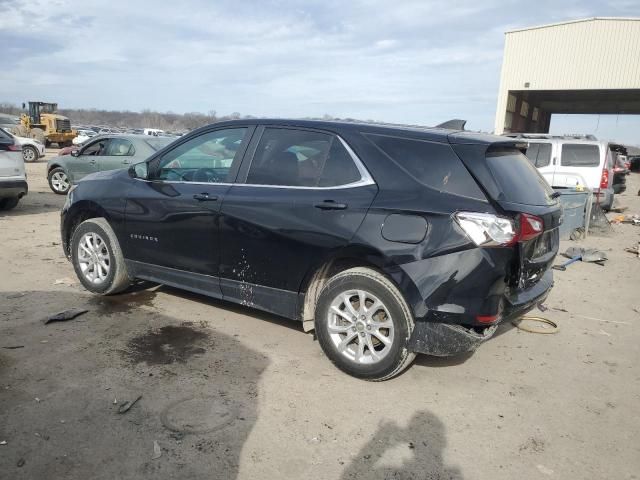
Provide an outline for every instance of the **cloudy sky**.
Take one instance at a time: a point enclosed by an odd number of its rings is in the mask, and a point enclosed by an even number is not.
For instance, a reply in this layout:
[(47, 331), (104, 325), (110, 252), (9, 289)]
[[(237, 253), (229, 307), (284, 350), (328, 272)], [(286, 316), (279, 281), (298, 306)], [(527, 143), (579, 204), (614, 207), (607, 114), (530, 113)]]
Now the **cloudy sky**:
[[(332, 116), (432, 125), (451, 118), (467, 118), (469, 129), (493, 130), (505, 30), (590, 16), (639, 16), (640, 0), (517, 1), (513, 0), (434, 1), (424, 0), (180, 0), (168, 2), (153, 0), (0, 0), (0, 100), (18, 104), (31, 98), (58, 102), (62, 107), (173, 111), (181, 112), (214, 110), (221, 114), (236, 112), (258, 116)], [(553, 119), (552, 128), (562, 133), (583, 130), (640, 144), (640, 118), (586, 117), (579, 119), (563, 117)]]

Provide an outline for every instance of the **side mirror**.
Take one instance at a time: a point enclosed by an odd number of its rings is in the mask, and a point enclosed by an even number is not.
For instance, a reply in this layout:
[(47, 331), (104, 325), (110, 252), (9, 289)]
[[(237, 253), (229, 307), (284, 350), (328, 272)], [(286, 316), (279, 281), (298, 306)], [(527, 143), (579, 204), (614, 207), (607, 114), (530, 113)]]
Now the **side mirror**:
[(147, 162), (142, 162), (131, 166), (128, 171), (131, 178), (137, 178), (147, 180), (149, 175), (148, 166)]
[(80, 150), (78, 149), (74, 150), (71, 150), (70, 154), (74, 157), (78, 157), (80, 154)]

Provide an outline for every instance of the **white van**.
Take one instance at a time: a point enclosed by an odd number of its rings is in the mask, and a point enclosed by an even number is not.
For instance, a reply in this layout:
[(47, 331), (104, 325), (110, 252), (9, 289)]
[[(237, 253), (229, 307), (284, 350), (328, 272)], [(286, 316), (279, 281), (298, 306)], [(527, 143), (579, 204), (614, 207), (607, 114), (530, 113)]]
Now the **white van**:
[(536, 167), (551, 186), (555, 188), (570, 188), (580, 185), (585, 186), (593, 191), (596, 201), (604, 210), (608, 210), (612, 207), (614, 198), (613, 183), (613, 156), (609, 144), (602, 141), (540, 135), (519, 135), (519, 138), (524, 138), (528, 144), (525, 154)]
[(160, 129), (146, 128), (143, 130), (143, 134), (146, 135), (156, 136), (160, 136), (164, 135), (165, 132), (162, 130)]

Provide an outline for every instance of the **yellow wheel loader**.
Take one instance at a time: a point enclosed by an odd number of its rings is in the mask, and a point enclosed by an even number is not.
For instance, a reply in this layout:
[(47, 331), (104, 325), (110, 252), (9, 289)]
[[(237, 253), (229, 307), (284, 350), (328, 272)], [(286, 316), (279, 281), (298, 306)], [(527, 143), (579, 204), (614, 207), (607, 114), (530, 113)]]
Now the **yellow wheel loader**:
[[(56, 113), (59, 106), (55, 103), (28, 101), (28, 112), (21, 115), (21, 125), (15, 128), (17, 136), (30, 137), (43, 143), (48, 147), (53, 143), (57, 143), (60, 148), (72, 145), (72, 140), (77, 136), (77, 132), (71, 129), (70, 119)], [(23, 109), (27, 108), (23, 102)]]

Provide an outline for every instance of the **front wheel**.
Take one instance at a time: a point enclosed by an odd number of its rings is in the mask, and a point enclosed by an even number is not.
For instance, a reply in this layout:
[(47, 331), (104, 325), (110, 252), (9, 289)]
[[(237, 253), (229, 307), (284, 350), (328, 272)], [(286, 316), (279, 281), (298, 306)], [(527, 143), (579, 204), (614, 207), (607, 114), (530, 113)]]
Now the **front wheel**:
[(39, 153), (36, 148), (30, 145), (25, 145), (27, 146), (23, 146), (22, 150), (23, 160), (28, 163), (35, 162), (39, 157)]
[(48, 179), (49, 185), (52, 191), (57, 194), (62, 195), (66, 195), (70, 189), (71, 183), (65, 171), (60, 167), (56, 167), (51, 170), (48, 175)]
[(402, 295), (391, 281), (379, 272), (368, 268), (359, 267), (347, 270), (336, 275), (329, 280), (320, 294), (316, 308), (315, 329), (317, 337), (324, 352), (339, 369), (353, 376), (372, 381), (380, 381), (389, 379), (397, 375), (410, 365), (416, 355), (407, 348), (414, 323), (412, 315)]
[(71, 256), (76, 275), (86, 289), (94, 293), (105, 295), (118, 293), (129, 287), (130, 283), (123, 255), (116, 236), (109, 224), (104, 218), (94, 218), (82, 222), (72, 234), (71, 243)]

